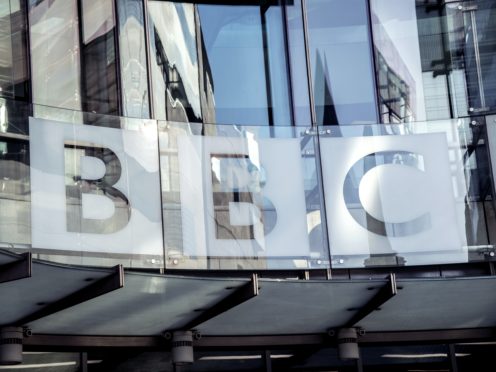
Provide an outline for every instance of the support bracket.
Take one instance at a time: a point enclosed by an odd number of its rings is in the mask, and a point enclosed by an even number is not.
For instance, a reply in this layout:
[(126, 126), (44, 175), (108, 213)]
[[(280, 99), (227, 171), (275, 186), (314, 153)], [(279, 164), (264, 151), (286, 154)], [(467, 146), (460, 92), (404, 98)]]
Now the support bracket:
[(20, 258), (12, 262), (7, 263), (0, 266), (0, 283), (18, 280), (31, 277), (32, 269), (32, 254), (29, 252), (22, 254), (18, 255)]
[(397, 294), (397, 287), (395, 274), (391, 273), (388, 279), (388, 283), (383, 286), (372, 299), (361, 308), (344, 324), (342, 328), (350, 328), (354, 327), (362, 320), (389, 300)]
[(42, 308), (16, 321), (14, 325), (21, 326), (25, 326), (34, 321), (72, 307), (110, 292), (122, 288), (124, 285), (124, 271), (122, 265), (118, 265), (113, 268), (113, 272), (107, 276), (96, 281), (89, 285), (54, 302), (48, 304)]
[(239, 305), (255, 297), (259, 294), (259, 286), (257, 274), (253, 274), (249, 282), (236, 289), (229, 295), (201, 313), (200, 315), (190, 321), (181, 328), (184, 330), (190, 330), (207, 321)]

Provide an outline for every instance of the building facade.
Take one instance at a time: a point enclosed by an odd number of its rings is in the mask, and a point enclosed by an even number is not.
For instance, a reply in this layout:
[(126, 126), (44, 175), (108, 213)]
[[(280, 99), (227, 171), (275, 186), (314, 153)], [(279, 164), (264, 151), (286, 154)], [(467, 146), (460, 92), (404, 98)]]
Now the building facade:
[[(254, 1), (64, 0), (1, 0), (0, 11), (0, 244), (5, 280), (0, 280), (2, 302), (16, 299), (1, 312), (3, 332), (25, 329), (17, 342), (26, 352), (53, 351), (52, 367), (70, 370), (168, 370), (164, 358), (174, 360), (174, 348), (190, 346), (202, 353), (196, 363), (181, 370), (370, 370), (484, 370), (489, 362), (496, 333), (495, 302), (496, 207), (494, 175), (496, 171), (496, 2), (492, 0), (280, 0)], [(342, 363), (343, 345), (357, 340), (362, 354)], [(51, 368), (49, 360), (26, 353), (25, 368)], [(91, 283), (71, 282), (85, 274)], [(34, 301), (18, 303), (19, 294)], [(181, 332), (189, 333), (186, 340), (177, 340)], [(48, 296), (49, 286), (60, 288)]]

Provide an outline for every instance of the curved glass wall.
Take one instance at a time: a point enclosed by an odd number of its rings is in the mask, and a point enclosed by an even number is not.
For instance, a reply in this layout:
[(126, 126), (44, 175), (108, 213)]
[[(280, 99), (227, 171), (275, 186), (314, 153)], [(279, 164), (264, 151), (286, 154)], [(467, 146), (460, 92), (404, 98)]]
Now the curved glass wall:
[(22, 251), (28, 249), (49, 260), (100, 265), (122, 263), (130, 267), (180, 269), (306, 269), (420, 265), (492, 260), (495, 255), (496, 224), (493, 177), (496, 172), (496, 134), (494, 112), (494, 3), (489, 1), (436, 3), (402, 0), (402, 8), (387, 0), (263, 2), (245, 2), (240, 5), (161, 1), (30, 1), (25, 9), (22, 2), (11, 0), (0, 7), (0, 139), (0, 247)]
[(29, 249), (45, 258), (64, 262), (105, 265), (119, 263), (133, 267), (207, 269), (289, 269), (338, 268), (436, 264), (488, 260), (494, 257), (496, 224), (491, 173), (494, 169), (496, 149), (493, 139), (496, 133), (494, 117), (437, 121), (390, 125), (353, 125), (342, 127), (281, 127), (190, 124), (139, 119), (119, 118), (119, 127), (107, 126), (84, 125), (83, 117), (101, 123), (111, 117), (60, 110), (59, 119), (55, 119), (51, 118), (29, 117), (29, 133), (0, 133), (0, 175), (1, 179), (0, 238), (3, 247), (18, 250)]

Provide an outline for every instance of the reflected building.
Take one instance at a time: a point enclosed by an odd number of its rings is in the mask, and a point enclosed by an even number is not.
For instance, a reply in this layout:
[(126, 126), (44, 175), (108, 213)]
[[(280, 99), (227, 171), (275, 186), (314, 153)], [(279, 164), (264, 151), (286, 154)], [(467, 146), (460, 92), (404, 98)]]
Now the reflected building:
[[(5, 351), (76, 351), (78, 356), (57, 354), (56, 366), (76, 371), (175, 370), (170, 364), (190, 363), (191, 347), (199, 352), (194, 365), (182, 366), (184, 371), (225, 370), (332, 371), (439, 370), (483, 370), (494, 350), (496, 320), (493, 315), (496, 265), (496, 2), (492, 0), (345, 0), (193, 1), (129, 0), (0, 0), (0, 300), (0, 365), (21, 360), (6, 360)], [(344, 344), (362, 352), (350, 361), (340, 361)], [(45, 354), (24, 354), (25, 360), (50, 365)], [(185, 351), (187, 361), (178, 361), (177, 349)]]

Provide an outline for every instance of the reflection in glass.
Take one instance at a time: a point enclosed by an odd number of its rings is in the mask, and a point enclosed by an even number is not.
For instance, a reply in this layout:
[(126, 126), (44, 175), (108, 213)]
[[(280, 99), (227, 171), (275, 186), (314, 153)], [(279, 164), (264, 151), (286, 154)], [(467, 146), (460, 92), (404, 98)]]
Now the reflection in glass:
[(143, 0), (122, 0), (117, 2), (117, 12), (119, 19), (119, 45), (122, 100), (122, 115), (127, 117), (142, 118), (150, 118), (149, 108), (146, 54)]
[(6, 97), (27, 98), (27, 82), (28, 78), (26, 28), (26, 3), (21, 0), (7, 0), (0, 2), (0, 95)]
[[(284, 128), (224, 126), (208, 126), (203, 130), (210, 135), (201, 136), (201, 126), (186, 128), (179, 123), (164, 122), (160, 124), (159, 137), (161, 161), (163, 212), (166, 249), (166, 268), (281, 269), (324, 267), (328, 264), (328, 253), (321, 224), (321, 201), (318, 183), (313, 138), (306, 135), (303, 129)], [(285, 166), (288, 162), (293, 165), (289, 168)]]
[(81, 68), (80, 57), (79, 20), (76, 0), (35, 1), (31, 0), (29, 12), (32, 84), (32, 99), (35, 104), (71, 109), (80, 111), (82, 107), (80, 72)]
[[(30, 117), (30, 138), (31, 236), (33, 251), (46, 254), (45, 258), (62, 262), (108, 266), (117, 263), (135, 267), (161, 267), (163, 254), (157, 131), (155, 122), (150, 120), (122, 118), (122, 128), (112, 128), (90, 125), (84, 125)], [(95, 122), (104, 122), (108, 117), (94, 117)]]
[(331, 254), (334, 267), (348, 267), (412, 265), (476, 261), (485, 260), (494, 255), (494, 210), (488, 164), (487, 146), (482, 139), (484, 125), (470, 126), (470, 120), (454, 120), (419, 122), (402, 125), (369, 125), (344, 127), (320, 138), (323, 167), (323, 176)]
[(14, 246), (31, 244), (30, 204), (30, 185), (28, 129), (27, 123), (30, 110), (30, 105), (24, 102), (0, 98), (0, 248), (13, 248)]
[(375, 99), (372, 54), (370, 48), (370, 41), (366, 0), (308, 0), (306, 9), (308, 22), (308, 33), (311, 62), (312, 81), (317, 123), (319, 125), (363, 123), (377, 123), (377, 113)]
[(288, 48), (290, 57), (292, 92), (294, 116), (295, 125), (299, 126), (312, 125), (310, 110), (309, 89), (307, 73), (307, 67), (305, 47), (305, 36), (303, 26), (303, 20), (301, 0), (295, 0), (286, 4), (286, 11), (288, 34)]
[(31, 240), (30, 207), (29, 155), (29, 146), (26, 136), (24, 139), (0, 135), (0, 247), (7, 248), (12, 248), (19, 244), (30, 244)]
[[(79, 145), (72, 143), (64, 143), (66, 213), (66, 228), (68, 232), (99, 234), (115, 233), (124, 228), (129, 223), (131, 212), (129, 200), (120, 190), (114, 187), (122, 175), (122, 167), (118, 156), (109, 148)], [(113, 212), (104, 218), (89, 218), (84, 215), (89, 213), (83, 206), (88, 203), (88, 199), (96, 196), (102, 200), (109, 201), (113, 204)], [(97, 176), (98, 178), (85, 178), (83, 171), (91, 169), (95, 171), (99, 164), (104, 166), (104, 173)], [(98, 207), (102, 210), (106, 209), (105, 203), (99, 202)], [(89, 162), (92, 158), (97, 164)]]
[[(401, 7), (397, 6), (397, 2), (389, 0), (371, 0), (371, 8), (374, 43), (376, 56), (381, 116), (383, 122), (398, 122), (419, 121), (429, 119), (449, 118), (449, 104), (447, 94), (446, 75), (434, 73), (442, 69), (444, 62), (441, 29), (438, 11), (419, 4), (414, 0), (403, 1)], [(435, 55), (427, 54), (427, 59), (422, 59), (421, 53), (425, 54), (431, 50)], [(431, 101), (433, 113), (425, 106)], [(435, 66), (434, 60), (441, 62), (441, 66)], [(424, 9), (419, 15), (417, 24), (417, 11)]]
[[(29, 12), (33, 104), (40, 105), (35, 107), (35, 115), (50, 117), (55, 114), (50, 108), (61, 108), (78, 111), (115, 115), (119, 115), (119, 100), (117, 86), (117, 72), (115, 52), (115, 26), (113, 0), (81, 0), (81, 15), (77, 0), (47, 0), (37, 1), (31, 0)], [(75, 115), (68, 111), (66, 119), (71, 120)], [(93, 124), (97, 123), (88, 118), (86, 122)]]
[(494, 21), (496, 14), (496, 3), (491, 0), (480, 0), (473, 3), (462, 3), (454, 4), (448, 4), (446, 12), (450, 16), (451, 28), (450, 37), (451, 55), (455, 66), (464, 72), (466, 83), (466, 93), (457, 91), (457, 95), (468, 94), (468, 105), (458, 107), (458, 115), (467, 115), (467, 107), (469, 113), (492, 112), (496, 111), (496, 25)]
[(196, 46), (196, 39), (194, 5), (190, 4), (176, 3), (164, 1), (150, 1), (148, 5), (150, 37), (152, 83), (155, 117), (159, 119), (165, 119), (183, 122), (196, 122), (201, 121), (201, 109), (199, 91), (198, 60)]
[(209, 123), (252, 125), (291, 125), (288, 80), (284, 42), (282, 10), (278, 5), (255, 6), (243, 5), (230, 6), (218, 5), (198, 5), (201, 34), (202, 70), (205, 95), (212, 98), (206, 100), (207, 107), (203, 110), (210, 112), (215, 111), (215, 121)]
[(483, 113), (496, 110), (496, 94), (494, 88), (496, 80), (496, 27), (493, 22), (496, 9), (495, 1), (459, 2), (448, 2), (404, 0), (399, 7), (396, 0), (371, 0), (371, 6), (381, 119), (385, 123), (444, 119)]
[(81, 52), (82, 68), (81, 72), (83, 111), (104, 114), (119, 115), (119, 104), (117, 86), (117, 74), (115, 40), (115, 20), (113, 0), (82, 0), (81, 4), (82, 14), (82, 39)]

